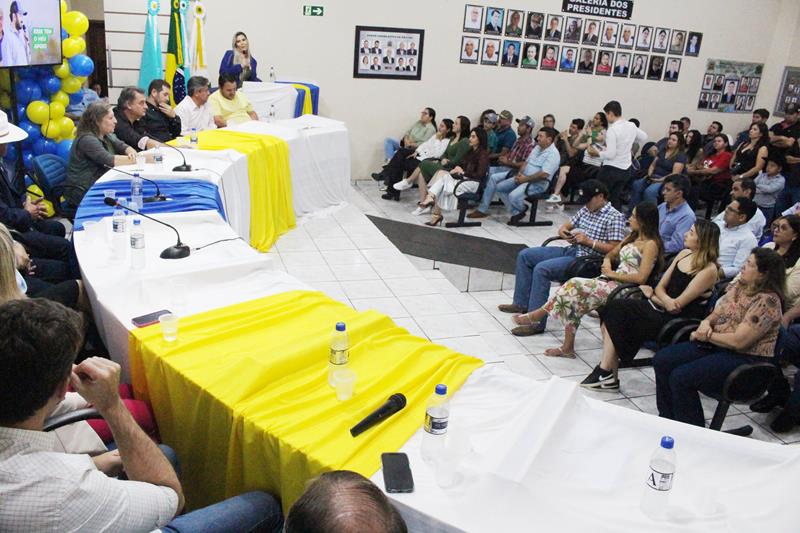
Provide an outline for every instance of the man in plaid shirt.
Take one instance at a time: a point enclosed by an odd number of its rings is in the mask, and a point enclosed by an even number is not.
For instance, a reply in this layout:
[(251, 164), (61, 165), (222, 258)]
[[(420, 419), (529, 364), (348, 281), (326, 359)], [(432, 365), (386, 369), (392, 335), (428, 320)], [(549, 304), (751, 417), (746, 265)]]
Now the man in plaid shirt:
[[(550, 246), (546, 247), (531, 247), (519, 252), (517, 259), (515, 290), (513, 304), (501, 304), (498, 310), (509, 313), (524, 313), (539, 308), (545, 304), (549, 295), (551, 282), (562, 280), (566, 269), (575, 258), (587, 255), (605, 255), (624, 239), (627, 232), (625, 217), (608, 202), (609, 190), (602, 182), (592, 179), (584, 182), (581, 187), (580, 202), (587, 204), (567, 222), (560, 227), (558, 234), (571, 245), (567, 247)], [(536, 335), (545, 332), (547, 315), (539, 324), (516, 327), (514, 334), (520, 336)]]
[(489, 207), (496, 190), (497, 184), (505, 179), (509, 172), (513, 170), (521, 171), (534, 147), (532, 136), (532, 131), (534, 127), (534, 120), (526, 115), (518, 120), (517, 139), (507, 155), (500, 155), (497, 161), (500, 165), (490, 167), (481, 202), (477, 209), (468, 214), (468, 218), (484, 218), (488, 216)]

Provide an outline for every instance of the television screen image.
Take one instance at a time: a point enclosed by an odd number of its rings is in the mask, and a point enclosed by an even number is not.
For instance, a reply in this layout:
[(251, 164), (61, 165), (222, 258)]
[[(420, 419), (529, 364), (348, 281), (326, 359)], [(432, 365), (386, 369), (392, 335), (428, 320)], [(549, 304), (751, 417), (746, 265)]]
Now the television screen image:
[(2, 12), (2, 33), (0, 49), (2, 56), (0, 67), (16, 67), (60, 64), (62, 55), (61, 44), (61, 13), (59, 0), (0, 0), (0, 12)]

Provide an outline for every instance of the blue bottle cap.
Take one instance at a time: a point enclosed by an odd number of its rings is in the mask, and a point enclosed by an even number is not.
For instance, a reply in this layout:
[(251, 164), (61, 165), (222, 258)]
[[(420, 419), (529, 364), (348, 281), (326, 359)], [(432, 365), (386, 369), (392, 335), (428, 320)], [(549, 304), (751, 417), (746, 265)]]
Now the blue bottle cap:
[(672, 449), (674, 446), (674, 440), (672, 437), (668, 436), (663, 436), (661, 440), (661, 447), (667, 449)]
[(133, 177), (139, 178), (140, 176), (140, 174), (136, 172), (134, 172), (133, 175)]
[(133, 223), (134, 226), (137, 226), (141, 224), (141, 220), (137, 218), (137, 219), (134, 220)]
[(444, 384), (437, 384), (435, 389), (435, 393), (438, 395), (446, 395), (447, 393), (447, 386)]
[(342, 332), (346, 330), (346, 326), (344, 322), (338, 322), (336, 325), (336, 331)]

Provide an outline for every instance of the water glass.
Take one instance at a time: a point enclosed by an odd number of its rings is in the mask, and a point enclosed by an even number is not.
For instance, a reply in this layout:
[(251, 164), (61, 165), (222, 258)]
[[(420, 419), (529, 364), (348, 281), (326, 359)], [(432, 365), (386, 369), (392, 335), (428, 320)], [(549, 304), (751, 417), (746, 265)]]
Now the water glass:
[(109, 190), (104, 190), (104, 196), (105, 198), (109, 198), (116, 199), (116, 191), (111, 189), (107, 189)]
[(95, 221), (85, 221), (83, 225), (84, 234), (87, 242), (96, 242), (100, 234), (102, 228), (99, 222)]
[(345, 401), (351, 398), (353, 394), (356, 381), (356, 375), (354, 371), (348, 368), (334, 370), (333, 379), (338, 401)]
[(166, 314), (159, 317), (159, 321), (161, 325), (163, 338), (167, 342), (173, 342), (177, 340), (178, 330), (178, 324), (179, 316), (172, 314)]
[(146, 156), (146, 155), (140, 152), (138, 152), (135, 157), (136, 164), (137, 168), (142, 169), (140, 170), (145, 170), (145, 166), (147, 161)]

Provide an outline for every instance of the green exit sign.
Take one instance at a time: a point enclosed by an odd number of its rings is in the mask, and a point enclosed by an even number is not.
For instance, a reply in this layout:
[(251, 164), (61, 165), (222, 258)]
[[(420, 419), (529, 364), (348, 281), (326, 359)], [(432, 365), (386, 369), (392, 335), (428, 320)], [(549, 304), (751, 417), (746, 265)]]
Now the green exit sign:
[(305, 5), (303, 8), (303, 16), (324, 16), (324, 6), (320, 6)]

